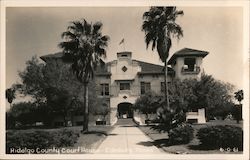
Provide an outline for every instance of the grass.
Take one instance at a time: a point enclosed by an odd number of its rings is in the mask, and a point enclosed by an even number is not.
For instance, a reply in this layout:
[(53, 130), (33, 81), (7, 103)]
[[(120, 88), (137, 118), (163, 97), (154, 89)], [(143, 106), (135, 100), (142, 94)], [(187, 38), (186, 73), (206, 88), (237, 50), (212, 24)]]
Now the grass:
[[(67, 147), (67, 149), (71, 150), (75, 153), (77, 154), (86, 153), (90, 153), (96, 150), (95, 149), (99, 148), (98, 147), (105, 139), (108, 134), (112, 131), (114, 127), (112, 126), (90, 126), (89, 128), (89, 132), (88, 132), (84, 134), (80, 134), (80, 136), (77, 142), (73, 147)], [(75, 128), (75, 129), (80, 131), (82, 128), (83, 127), (77, 128), (79, 127)], [(76, 149), (75, 151), (73, 150)]]
[[(194, 128), (194, 136), (193, 140), (189, 143), (188, 144), (174, 145), (169, 145), (168, 140), (168, 135), (166, 132), (162, 132), (160, 133), (157, 131), (151, 128), (151, 126), (140, 126), (139, 128), (148, 136), (152, 139), (152, 143), (159, 148), (160, 148), (169, 153), (178, 154), (219, 154), (228, 153), (235, 154), (236, 152), (227, 152), (223, 152), (217, 149), (218, 150), (206, 150), (199, 147), (200, 142), (199, 141), (195, 135), (199, 129), (206, 126), (223, 125), (232, 125), (242, 127), (242, 123), (238, 124), (234, 121), (230, 121), (224, 120), (226, 121), (218, 120), (212, 120), (214, 121), (210, 121), (205, 124), (195, 124), (191, 126)], [(241, 153), (243, 152), (238, 152), (236, 153)]]

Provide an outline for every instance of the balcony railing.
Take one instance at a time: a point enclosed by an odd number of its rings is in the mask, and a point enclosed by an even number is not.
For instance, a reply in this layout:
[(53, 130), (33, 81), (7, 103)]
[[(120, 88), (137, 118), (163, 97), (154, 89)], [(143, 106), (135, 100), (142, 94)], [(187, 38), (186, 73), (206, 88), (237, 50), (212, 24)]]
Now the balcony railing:
[(184, 74), (196, 74), (200, 73), (200, 67), (198, 66), (196, 66), (192, 69), (188, 68), (183, 66), (181, 72)]

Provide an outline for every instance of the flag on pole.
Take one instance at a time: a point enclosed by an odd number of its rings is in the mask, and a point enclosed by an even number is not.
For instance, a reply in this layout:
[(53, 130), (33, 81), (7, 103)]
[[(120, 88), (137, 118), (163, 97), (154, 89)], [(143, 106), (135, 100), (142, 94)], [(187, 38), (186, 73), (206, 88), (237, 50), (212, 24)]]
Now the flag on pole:
[(124, 38), (120, 41), (119, 45), (120, 45), (125, 42)]

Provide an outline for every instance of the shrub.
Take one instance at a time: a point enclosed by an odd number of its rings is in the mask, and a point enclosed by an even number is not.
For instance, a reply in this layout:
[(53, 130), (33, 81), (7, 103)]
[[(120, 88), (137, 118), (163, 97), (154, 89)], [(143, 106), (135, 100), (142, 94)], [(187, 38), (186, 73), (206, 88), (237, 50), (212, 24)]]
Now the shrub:
[(190, 142), (193, 138), (193, 133), (194, 131), (191, 125), (185, 123), (181, 123), (183, 124), (179, 125), (175, 128), (174, 128), (169, 131), (169, 142), (172, 144), (186, 144)]
[(8, 131), (6, 137), (7, 137), (6, 142), (6, 153), (11, 153), (11, 149), (15, 149), (16, 150), (20, 148), (23, 149), (27, 148), (28, 149), (34, 149), (36, 152), (36, 148), (45, 149), (53, 147), (62, 147), (73, 146), (74, 143), (76, 143), (79, 136), (79, 134), (72, 131), (71, 130), (63, 129), (64, 130), (48, 131), (28, 131), (30, 132), (24, 131)]
[(74, 144), (75, 143), (76, 143), (79, 136), (79, 134), (78, 133), (74, 133), (74, 132), (70, 130), (65, 129), (63, 130), (62, 131), (53, 133), (54, 141), (54, 145), (57, 147), (62, 147), (73, 146)]
[(218, 149), (222, 147), (223, 148), (231, 148), (231, 149), (235, 147), (242, 151), (243, 147), (243, 132), (241, 128), (240, 127), (225, 125), (227, 126), (212, 126), (204, 128), (202, 128), (198, 131), (197, 136), (201, 143), (201, 145), (209, 149)]

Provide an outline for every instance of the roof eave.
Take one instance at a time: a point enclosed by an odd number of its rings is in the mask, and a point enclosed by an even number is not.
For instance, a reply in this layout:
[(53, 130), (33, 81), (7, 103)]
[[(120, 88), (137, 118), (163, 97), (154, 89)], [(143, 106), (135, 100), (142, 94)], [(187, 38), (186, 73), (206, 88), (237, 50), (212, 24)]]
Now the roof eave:
[(168, 64), (172, 64), (175, 59), (179, 57), (184, 57), (191, 56), (202, 57), (203, 58), (207, 56), (209, 52), (202, 52), (204, 53), (194, 54), (183, 54), (175, 55), (175, 54), (169, 59)]

